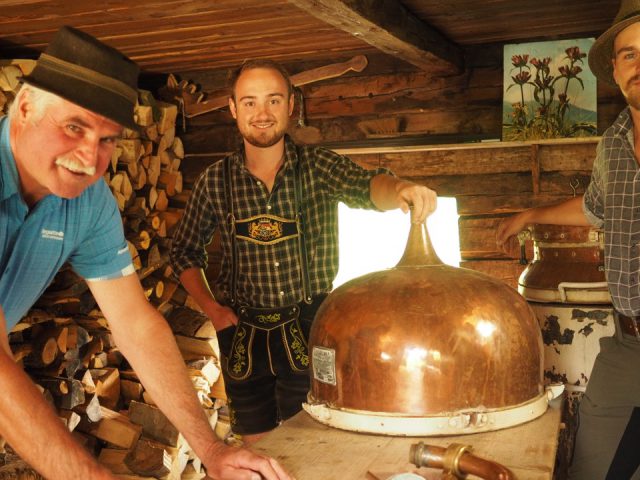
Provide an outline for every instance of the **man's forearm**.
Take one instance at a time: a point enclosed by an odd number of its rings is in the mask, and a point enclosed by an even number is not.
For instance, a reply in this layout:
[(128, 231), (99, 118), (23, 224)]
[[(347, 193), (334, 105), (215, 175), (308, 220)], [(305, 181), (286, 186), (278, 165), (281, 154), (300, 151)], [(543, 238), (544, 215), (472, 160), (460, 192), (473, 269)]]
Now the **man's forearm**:
[[(117, 327), (112, 329), (115, 341), (139, 377), (142, 383), (160, 409), (184, 436), (197, 454), (202, 458), (218, 441), (198, 400), (173, 334), (164, 320), (150, 306), (150, 311), (140, 312), (134, 328), (129, 327), (123, 332)], [(220, 447), (224, 447), (220, 441)]]
[(556, 224), (582, 226), (589, 226), (590, 223), (585, 215), (582, 207), (583, 201), (583, 196), (578, 196), (557, 204), (548, 206), (535, 208), (522, 212), (527, 223), (550, 224)]
[(195, 299), (198, 304), (205, 312), (217, 306), (217, 303), (211, 291), (204, 272), (201, 268), (194, 268), (185, 269), (180, 275), (180, 281), (189, 294)]
[[(182, 433), (196, 453), (202, 458), (214, 448), (225, 449), (224, 445), (218, 441), (198, 400), (183, 359), (176, 344), (174, 336), (165, 319), (145, 298), (138, 280), (134, 274), (123, 278), (89, 283), (90, 288), (109, 323), (115, 342), (138, 375), (142, 383), (158, 406), (176, 428)], [(128, 292), (123, 297), (122, 292)]]
[(26, 462), (47, 478), (68, 480), (107, 479), (111, 480), (115, 478), (105, 469), (99, 466), (96, 460), (81, 446), (76, 442), (23, 370), (19, 367), (4, 349), (0, 349), (0, 383), (2, 390), (0, 397), (0, 434), (20, 456)]
[(263, 458), (245, 450), (228, 447), (218, 440), (198, 400), (173, 334), (166, 321), (145, 298), (137, 276), (131, 275), (118, 279), (87, 282), (109, 324), (115, 341), (160, 409), (174, 426), (183, 434), (190, 446), (206, 466), (211, 478), (253, 478), (260, 475), (268, 480), (289, 479), (288, 475), (279, 467), (280, 474), (275, 473), (272, 465), (274, 461)]
[(397, 193), (399, 184), (408, 184), (408, 182), (386, 174), (381, 174), (373, 177), (370, 183), (370, 196), (371, 200), (378, 209), (385, 211), (395, 209), (399, 207)]
[(225, 307), (216, 301), (210, 289), (203, 270), (199, 268), (191, 268), (182, 272), (180, 276), (180, 280), (184, 287), (195, 300), (203, 311), (210, 319), (217, 332), (237, 323), (237, 318), (231, 309)]

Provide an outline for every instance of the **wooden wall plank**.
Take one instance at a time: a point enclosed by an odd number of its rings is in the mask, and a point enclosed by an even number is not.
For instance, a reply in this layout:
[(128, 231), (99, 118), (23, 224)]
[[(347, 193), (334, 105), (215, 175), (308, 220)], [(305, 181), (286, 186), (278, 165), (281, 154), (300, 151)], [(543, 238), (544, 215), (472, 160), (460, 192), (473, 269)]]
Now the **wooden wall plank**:
[(467, 268), (485, 273), (504, 282), (508, 285), (517, 290), (519, 276), (527, 265), (520, 265), (517, 260), (476, 260), (474, 261), (467, 261), (461, 262), (460, 267)]
[[(506, 252), (496, 246), (496, 233), (499, 225), (504, 217), (495, 217), (491, 216), (487, 217), (466, 217), (464, 216), (459, 218), (460, 251), (462, 260), (467, 261), (485, 259), (518, 259), (520, 252), (516, 242), (511, 243), (508, 250)], [(533, 256), (533, 250), (531, 242), (527, 242), (526, 247), (526, 258), (531, 259)]]

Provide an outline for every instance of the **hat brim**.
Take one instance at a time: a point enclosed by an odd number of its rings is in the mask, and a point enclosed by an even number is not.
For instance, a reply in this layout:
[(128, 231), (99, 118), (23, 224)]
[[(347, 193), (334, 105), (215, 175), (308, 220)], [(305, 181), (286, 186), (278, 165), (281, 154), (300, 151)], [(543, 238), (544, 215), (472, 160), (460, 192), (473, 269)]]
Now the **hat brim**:
[[(117, 96), (95, 84), (91, 84), (46, 68), (38, 64), (30, 74), (21, 78), (23, 82), (59, 96), (81, 107), (103, 116), (129, 129), (138, 130), (139, 126), (135, 123), (131, 103), (123, 97)], [(126, 112), (132, 113), (127, 116)]]
[(640, 21), (640, 15), (635, 15), (615, 24), (597, 38), (590, 50), (588, 59), (589, 67), (598, 80), (606, 83), (612, 86), (617, 86), (613, 76), (613, 63), (612, 65), (614, 41), (616, 37), (622, 30), (635, 23)]

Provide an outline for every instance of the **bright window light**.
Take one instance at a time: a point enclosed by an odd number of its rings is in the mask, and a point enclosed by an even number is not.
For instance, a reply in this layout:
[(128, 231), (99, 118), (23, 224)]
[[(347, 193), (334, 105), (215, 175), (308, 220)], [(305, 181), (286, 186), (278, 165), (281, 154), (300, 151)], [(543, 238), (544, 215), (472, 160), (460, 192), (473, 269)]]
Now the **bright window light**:
[[(339, 207), (339, 229), (340, 267), (334, 283), (334, 288), (351, 279), (369, 273), (394, 267), (401, 258), (406, 246), (410, 224), (409, 216), (398, 209), (385, 212), (378, 212), (360, 209), (352, 209), (341, 203)], [(460, 256), (457, 207), (455, 198), (438, 197), (438, 210), (427, 219), (427, 227), (436, 252), (442, 261), (448, 265), (459, 266)]]

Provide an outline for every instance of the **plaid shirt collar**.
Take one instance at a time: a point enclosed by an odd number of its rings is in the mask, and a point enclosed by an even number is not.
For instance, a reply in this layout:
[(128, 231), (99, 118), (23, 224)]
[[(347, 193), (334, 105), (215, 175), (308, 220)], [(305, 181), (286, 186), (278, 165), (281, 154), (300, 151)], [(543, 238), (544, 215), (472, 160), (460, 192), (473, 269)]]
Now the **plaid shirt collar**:
[[(283, 171), (287, 171), (294, 168), (298, 161), (298, 149), (288, 134), (284, 134), (284, 144), (285, 148), (283, 165), (276, 177), (276, 181), (278, 180)], [(244, 146), (232, 155), (232, 162), (237, 165), (246, 170), (246, 155)]]
[(633, 146), (634, 144), (634, 127), (633, 120), (630, 113), (630, 108), (628, 105), (618, 116), (616, 120), (612, 126), (613, 128), (613, 135), (621, 137), (626, 138), (630, 145)]

